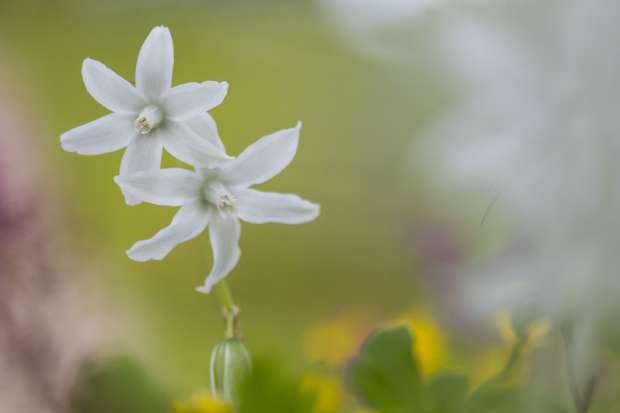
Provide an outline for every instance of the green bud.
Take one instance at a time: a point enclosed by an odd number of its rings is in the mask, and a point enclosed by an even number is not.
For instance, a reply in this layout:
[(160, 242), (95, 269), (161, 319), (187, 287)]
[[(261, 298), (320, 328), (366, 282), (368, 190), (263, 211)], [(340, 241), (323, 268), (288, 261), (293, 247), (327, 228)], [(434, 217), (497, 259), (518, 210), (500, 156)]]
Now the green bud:
[(211, 394), (219, 398), (231, 402), (236, 401), (238, 394), (239, 386), (251, 372), (252, 367), (250, 355), (241, 339), (230, 338), (216, 345), (212, 352), (210, 364)]

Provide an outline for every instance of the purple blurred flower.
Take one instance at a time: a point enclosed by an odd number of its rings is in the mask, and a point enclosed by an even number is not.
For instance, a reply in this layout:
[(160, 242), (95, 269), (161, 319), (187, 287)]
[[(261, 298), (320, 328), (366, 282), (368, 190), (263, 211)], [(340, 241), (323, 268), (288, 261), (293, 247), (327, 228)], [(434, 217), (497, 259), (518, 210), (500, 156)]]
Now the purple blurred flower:
[(45, 182), (36, 167), (41, 165), (30, 146), (31, 137), (38, 136), (33, 127), (36, 116), (30, 113), (26, 105), (20, 105), (17, 93), (12, 93), (15, 82), (0, 66), (0, 326), (0, 412), (56, 413), (68, 411), (78, 374), (83, 363), (93, 356), (101, 340), (101, 325), (88, 315), (83, 292), (74, 281), (64, 276), (62, 254), (58, 252), (58, 229), (53, 218), (53, 202), (44, 193)]

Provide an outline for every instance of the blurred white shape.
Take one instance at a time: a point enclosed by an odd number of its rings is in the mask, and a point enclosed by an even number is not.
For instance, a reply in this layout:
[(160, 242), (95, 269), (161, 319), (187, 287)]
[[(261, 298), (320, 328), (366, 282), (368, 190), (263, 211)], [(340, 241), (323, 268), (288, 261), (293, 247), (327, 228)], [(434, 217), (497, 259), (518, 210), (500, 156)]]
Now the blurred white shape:
[(411, 34), (413, 30), (417, 29), (416, 20), (439, 4), (448, 2), (451, 0), (316, 0), (332, 24), (351, 48), (362, 54), (375, 58), (392, 61), (407, 61), (415, 49)]
[(370, 30), (383, 28), (390, 25), (401, 23), (421, 12), (430, 6), (444, 0), (318, 0), (323, 8), (342, 24), (346, 25), (349, 28)]
[(508, 256), (495, 259), (493, 264), (474, 270), (478, 278), (468, 277), (464, 287), (470, 306), (478, 313), (487, 314), (507, 309), (524, 318), (546, 316), (560, 323), (571, 322), (580, 333), (578, 348), (584, 355), (590, 351), (591, 344), (609, 330), (608, 322), (620, 309), (620, 126), (617, 113), (620, 103), (618, 75), (620, 71), (620, 45), (614, 40), (620, 38), (620, 2), (613, 0), (532, 2), (507, 0), (463, 14), (449, 16), (440, 33), (440, 46), (447, 70), (462, 93), (460, 101), (437, 122), (424, 146), (417, 148), (419, 154), (430, 158), (430, 167), (439, 172), (441, 181), (468, 191), (480, 189), (499, 194), (500, 200), (491, 214), (497, 214), (504, 207), (516, 223), (515, 235), (526, 240), (525, 246), (512, 250)]
[(426, 62), (418, 60), (428, 46), (430, 37), (434, 36), (432, 28), (440, 19), (449, 14), (466, 12), (489, 4), (495, 4), (495, 0), (315, 0), (334, 27), (351, 48), (364, 55), (377, 59), (400, 64), (421, 63)]

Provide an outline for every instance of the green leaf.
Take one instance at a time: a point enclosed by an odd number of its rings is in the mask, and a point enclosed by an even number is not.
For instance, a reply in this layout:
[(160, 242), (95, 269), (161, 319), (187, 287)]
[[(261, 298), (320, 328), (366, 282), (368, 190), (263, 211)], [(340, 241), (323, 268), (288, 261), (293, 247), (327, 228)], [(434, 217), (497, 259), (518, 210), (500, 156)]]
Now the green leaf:
[(468, 403), (466, 413), (521, 413), (521, 399), (519, 396), (519, 391), (505, 382), (502, 378), (494, 378), (484, 383), (472, 394)]
[(465, 375), (453, 373), (443, 373), (433, 376), (429, 381), (425, 390), (425, 396), (429, 399), (432, 406), (431, 411), (445, 413), (461, 413), (466, 405), (469, 388), (469, 378)]
[(73, 411), (81, 413), (137, 413), (141, 412), (158, 413), (169, 413), (171, 404), (168, 394), (136, 360), (129, 356), (121, 356), (104, 362), (98, 365), (93, 365), (86, 368), (79, 386), (76, 392), (77, 396), (73, 402)]
[(300, 379), (296, 376), (283, 371), (279, 365), (259, 358), (254, 363), (251, 375), (247, 377), (240, 387), (239, 402), (236, 412), (241, 413), (274, 413), (278, 412), (295, 413), (311, 413), (315, 402), (314, 395), (302, 392)]
[(358, 358), (351, 368), (351, 379), (354, 390), (365, 404), (374, 409), (386, 413), (412, 412), (416, 410), (420, 402), (421, 382), (419, 368), (412, 354), (412, 338), (406, 326), (381, 330), (371, 335), (364, 344)]

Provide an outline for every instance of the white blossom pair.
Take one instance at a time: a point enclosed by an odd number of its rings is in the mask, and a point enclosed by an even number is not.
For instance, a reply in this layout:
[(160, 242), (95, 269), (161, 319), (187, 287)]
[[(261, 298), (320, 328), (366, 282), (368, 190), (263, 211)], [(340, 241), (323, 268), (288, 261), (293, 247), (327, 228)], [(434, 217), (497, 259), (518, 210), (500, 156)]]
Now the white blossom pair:
[[(296, 153), (301, 125), (271, 134), (250, 145), (237, 159), (228, 156), (218, 135), (215, 123), (207, 112), (222, 102), (229, 88), (226, 82), (189, 83), (172, 87), (173, 45), (169, 29), (157, 26), (151, 32), (141, 48), (137, 62), (135, 87), (102, 64), (91, 59), (84, 60), (82, 74), (86, 88), (93, 98), (113, 113), (64, 133), (61, 137), (61, 145), (65, 150), (86, 155), (96, 155), (127, 148), (121, 161), (120, 174), (114, 179), (125, 195), (126, 202), (131, 205), (141, 202), (181, 207), (170, 225), (160, 231), (152, 239), (137, 242), (128, 252), (129, 257), (137, 261), (163, 258), (178, 244), (196, 237), (208, 226), (213, 252), (213, 269), (198, 291), (206, 293), (235, 267), (239, 259), (240, 220), (255, 223), (278, 222), (292, 224), (310, 221), (318, 216), (319, 206), (293, 195), (262, 192), (248, 187), (269, 180), (288, 165)], [(193, 166), (195, 170), (179, 169), (160, 169), (163, 148), (180, 160)]]
[[(121, 160), (120, 174), (125, 175), (141, 171), (156, 170), (160, 167), (163, 147), (176, 158), (188, 163), (208, 166), (227, 157), (219, 139), (214, 137), (209, 116), (206, 112), (221, 103), (226, 95), (228, 87), (226, 82), (187, 83), (172, 88), (173, 46), (170, 30), (163, 27), (156, 27), (151, 32), (141, 48), (136, 65), (136, 83), (135, 87), (101, 63), (88, 58), (83, 62), (82, 75), (86, 88), (94, 99), (113, 113), (64, 133), (61, 137), (61, 144), (65, 150), (85, 155), (97, 155), (127, 148)], [(136, 201), (128, 197), (127, 202), (132, 205)]]

